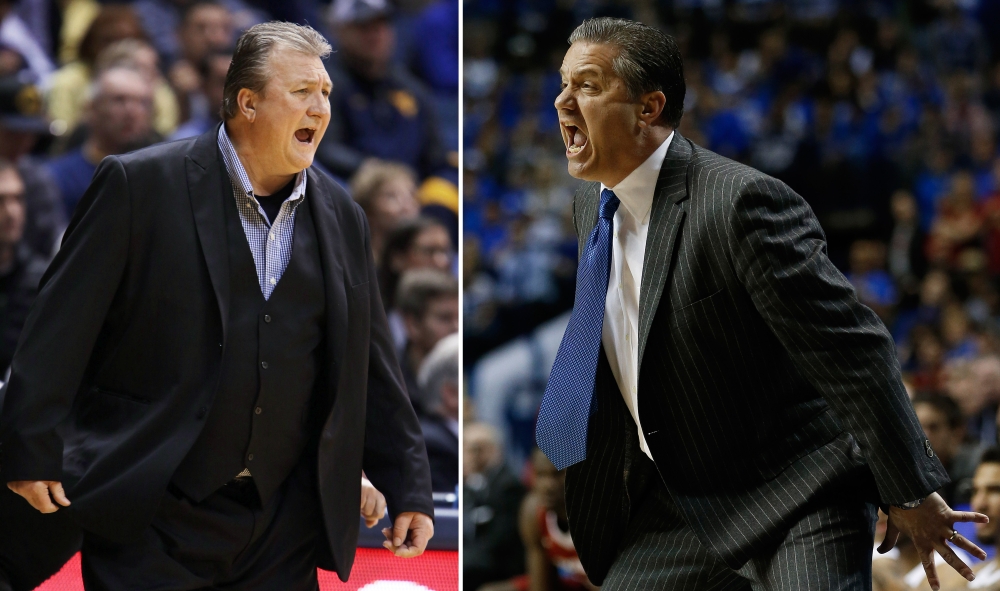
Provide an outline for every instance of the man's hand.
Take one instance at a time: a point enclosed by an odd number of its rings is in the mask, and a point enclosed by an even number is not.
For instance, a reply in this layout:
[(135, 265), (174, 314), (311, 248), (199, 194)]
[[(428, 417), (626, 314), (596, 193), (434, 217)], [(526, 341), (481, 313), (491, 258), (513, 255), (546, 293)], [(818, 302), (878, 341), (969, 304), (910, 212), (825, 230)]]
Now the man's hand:
[(953, 537), (953, 523), (958, 522), (988, 523), (989, 519), (986, 515), (972, 512), (957, 512), (952, 510), (939, 494), (933, 493), (918, 507), (911, 509), (901, 509), (894, 506), (890, 508), (885, 537), (878, 549), (878, 553), (885, 553), (892, 549), (899, 537), (900, 533), (906, 534), (911, 540), (916, 548), (931, 588), (936, 591), (940, 588), (932, 551), (937, 551), (947, 563), (968, 580), (972, 581), (975, 577), (970, 567), (963, 562), (947, 544), (947, 540), (982, 560), (986, 560), (986, 553), (972, 542), (960, 534)]
[(62, 484), (57, 481), (12, 481), (7, 484), (9, 489), (26, 499), (34, 508), (42, 513), (52, 513), (58, 510), (60, 505), (65, 507), (71, 504), (66, 496)]
[(367, 478), (362, 477), (361, 484), (361, 515), (365, 520), (366, 527), (370, 528), (377, 524), (378, 522), (385, 513), (386, 507), (386, 502), (385, 498), (370, 482)]
[(382, 531), (386, 538), (383, 546), (394, 553), (396, 557), (409, 558), (416, 557), (423, 553), (429, 541), (433, 536), (434, 531), (432, 519), (427, 515), (416, 512), (405, 512), (398, 515), (395, 520), (393, 528), (384, 528)]

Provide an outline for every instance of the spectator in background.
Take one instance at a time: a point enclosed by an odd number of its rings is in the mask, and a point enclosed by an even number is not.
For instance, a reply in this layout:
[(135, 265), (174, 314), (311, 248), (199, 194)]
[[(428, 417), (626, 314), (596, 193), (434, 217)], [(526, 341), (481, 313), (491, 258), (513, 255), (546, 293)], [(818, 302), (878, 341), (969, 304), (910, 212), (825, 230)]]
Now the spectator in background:
[[(400, 280), (396, 295), (395, 305), (405, 330), (405, 340), (397, 352), (401, 368), (411, 400), (417, 408), (421, 405), (422, 395), (417, 379), (417, 374), (426, 357), (442, 338), (458, 331), (458, 284), (456, 278), (437, 269), (418, 268), (406, 272)], [(424, 408), (417, 411), (427, 413), (430, 409)]]
[(87, 109), (88, 136), (81, 147), (51, 161), (48, 166), (50, 173), (58, 185), (67, 216), (71, 217), (76, 205), (88, 187), (98, 164), (105, 156), (127, 152), (153, 143), (155, 137), (152, 128), (152, 112), (153, 90), (148, 81), (139, 71), (130, 68), (114, 67), (99, 74), (89, 90), (90, 99)]
[(885, 244), (874, 240), (858, 240), (851, 244), (850, 255), (850, 269), (846, 276), (856, 290), (858, 299), (863, 303), (872, 308), (885, 323), (889, 324), (895, 306), (898, 301), (898, 293), (891, 276), (884, 270), (885, 260)]
[(317, 152), (320, 163), (335, 174), (347, 178), (352, 177), (366, 158), (377, 158), (404, 163), (417, 171), (421, 179), (434, 175), (446, 174), (449, 167), (440, 135), (435, 110), (425, 87), (392, 58), (395, 44), (395, 32), (390, 21), (391, 8), (386, 0), (335, 0), (330, 7), (328, 19), (340, 47), (325, 63), (333, 84), (331, 122)]
[(67, 132), (73, 131), (84, 118), (88, 99), (88, 88), (95, 78), (102, 52), (118, 42), (129, 39), (139, 40), (141, 44), (120, 46), (108, 59), (119, 64), (127, 57), (131, 67), (142, 70), (153, 90), (154, 109), (156, 114), (155, 127), (161, 133), (169, 133), (177, 126), (179, 115), (177, 101), (172, 91), (159, 74), (159, 56), (148, 44), (142, 25), (130, 5), (108, 5), (103, 7), (90, 25), (81, 42), (78, 59), (62, 67), (53, 75), (47, 98), (48, 115), (54, 121), (63, 121), (56, 124)]
[(201, 92), (206, 101), (206, 107), (203, 114), (194, 116), (180, 126), (169, 139), (173, 140), (200, 135), (212, 128), (220, 122), (220, 110), (222, 106), (225, 81), (231, 61), (232, 52), (228, 51), (216, 51), (206, 56), (199, 64), (198, 71), (201, 87)]
[[(153, 44), (169, 69), (179, 60), (185, 59), (184, 41), (182, 31), (185, 26), (184, 21), (192, 16), (189, 12), (205, 4), (214, 4), (224, 7), (228, 14), (230, 37), (223, 45), (228, 46), (234, 43), (236, 33), (244, 31), (253, 25), (270, 19), (266, 13), (253, 7), (245, 0), (220, 0), (216, 2), (196, 0), (135, 0), (133, 6)], [(199, 37), (209, 37), (221, 41), (220, 28), (221, 20), (216, 13), (201, 13), (195, 20), (198, 26), (190, 32)], [(188, 42), (197, 41), (189, 37)]]
[(217, 111), (221, 106), (221, 100), (215, 104), (203, 89), (205, 83), (202, 71), (206, 61), (213, 53), (229, 51), (234, 41), (234, 29), (233, 16), (227, 7), (218, 2), (199, 0), (186, 5), (177, 33), (180, 53), (169, 65), (169, 77), (180, 98), (184, 120), (205, 118), (212, 111)]
[(418, 374), (419, 400), (415, 405), (426, 445), (430, 465), (433, 491), (438, 492), (457, 492), (459, 460), (459, 355), (461, 336), (456, 332), (440, 340), (426, 357), (421, 366)]
[(36, 86), (22, 83), (17, 77), (0, 78), (0, 158), (14, 163), (25, 186), (24, 204), (26, 209), (26, 217), (23, 235), (23, 243), (47, 260), (53, 256), (66, 223), (66, 217), (58, 188), (41, 161), (30, 154), (40, 138), (49, 134), (49, 122), (43, 117), (41, 92)]
[(412, 169), (403, 164), (370, 159), (363, 163), (350, 182), (350, 194), (366, 213), (368, 219), (373, 253), (376, 261), (381, 260), (384, 248), (389, 235), (401, 222), (414, 219), (420, 214), (420, 204), (416, 196), (416, 176)]
[(46, 85), (55, 67), (43, 46), (31, 31), (27, 24), (14, 12), (18, 4), (17, 0), (0, 0), (0, 48), (6, 48), (8, 58), (17, 58), (17, 70), (27, 70), (29, 74), (29, 81), (39, 85)]
[(964, 249), (978, 245), (982, 223), (982, 218), (976, 203), (974, 177), (967, 171), (960, 171), (951, 176), (950, 189), (941, 201), (939, 213), (931, 228), (929, 249), (931, 262), (953, 266)]
[(912, 306), (917, 298), (920, 281), (926, 271), (927, 266), (925, 252), (926, 236), (918, 224), (916, 202), (911, 193), (905, 190), (899, 190), (893, 193), (890, 203), (893, 222), (891, 233), (888, 242), (888, 269), (899, 291), (903, 303)]
[(504, 460), (499, 433), (493, 426), (483, 423), (466, 423), (463, 428), (463, 518), (464, 548), (462, 565), (465, 589), (477, 590), (486, 583), (506, 580), (524, 572), (524, 550), (517, 527), (519, 510), (525, 489)]
[(379, 285), (383, 298), (383, 303), (387, 311), (391, 311), (394, 306), (394, 299), (400, 276), (409, 269), (432, 268), (444, 272), (451, 270), (454, 251), (446, 228), (434, 219), (418, 217), (401, 221), (391, 232), (385, 242), (379, 265)]
[(40, 279), (47, 265), (47, 261), (34, 252), (23, 241), (26, 215), (25, 196), (26, 185), (22, 180), (15, 165), (8, 160), (0, 158), (0, 376), (4, 375), (11, 362), (21, 330), (27, 317), (28, 312), (37, 292)]
[(559, 471), (539, 449), (534, 449), (531, 456), (534, 473), (534, 484), (531, 492), (525, 498), (520, 511), (519, 523), (521, 538), (526, 550), (527, 584), (528, 591), (576, 591), (597, 590), (587, 578), (571, 538), (566, 511), (565, 486), (566, 470)]
[(97, 59), (95, 72), (100, 72), (115, 67), (124, 67), (134, 69), (141, 73), (153, 90), (153, 128), (160, 136), (167, 136), (176, 129), (180, 114), (178, 102), (173, 90), (165, 78), (161, 75), (159, 57), (149, 42), (137, 39), (125, 39), (109, 46), (100, 53)]
[(971, 496), (971, 479), (983, 447), (978, 445), (965, 443), (965, 420), (957, 403), (947, 396), (938, 394), (918, 394), (913, 400), (913, 405), (921, 425), (931, 444), (947, 471), (951, 481), (938, 491), (952, 507), (968, 503)]

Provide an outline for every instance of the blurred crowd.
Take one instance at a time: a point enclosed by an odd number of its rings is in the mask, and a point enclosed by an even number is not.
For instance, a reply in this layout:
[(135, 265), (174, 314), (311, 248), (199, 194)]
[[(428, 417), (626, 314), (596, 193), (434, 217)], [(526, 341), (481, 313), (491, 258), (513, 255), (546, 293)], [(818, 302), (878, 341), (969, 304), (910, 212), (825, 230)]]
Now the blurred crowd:
[(309, 24), (325, 35), (336, 50), (325, 63), (333, 83), (331, 123), (317, 151), (315, 166), (345, 187), (368, 215), (381, 292), (411, 399), (418, 413), (430, 453), (435, 491), (455, 494), (458, 481), (459, 346), (457, 261), (458, 219), (458, 0), (340, 0), (283, 2), (275, 0), (136, 0), (130, 3), (89, 0), (0, 0), (0, 377), (6, 372), (39, 282), (102, 158), (163, 142), (195, 136), (218, 128), (225, 80), (236, 38), (251, 25), (274, 19)]
[[(466, 576), (487, 588), (582, 589), (569, 562), (531, 526), (531, 514), (547, 494), (538, 484), (540, 458), (533, 449), (533, 422), (573, 299), (576, 245), (571, 216), (572, 196), (578, 182), (568, 176), (553, 102), (560, 86), (558, 71), (570, 32), (587, 17), (618, 16), (655, 24), (675, 36), (684, 58), (687, 93), (679, 132), (696, 143), (784, 180), (810, 203), (827, 235), (829, 256), (855, 286), (859, 298), (877, 312), (894, 336), (907, 387), (921, 423), (954, 480), (941, 494), (954, 506), (975, 505), (977, 468), (984, 449), (997, 444), (997, 409), (1000, 397), (1000, 23), (998, 0), (547, 0), (540, 2), (467, 1), (465, 5), (464, 86), (464, 325), (469, 415), (476, 417), (475, 430), (496, 454), (469, 471), (471, 437), (466, 436)], [(911, 589), (924, 580), (906, 542), (889, 557), (878, 559), (876, 589)], [(495, 562), (468, 563), (469, 556), (489, 556), (492, 547), (527, 557), (516, 573)], [(553, 516), (544, 523), (565, 526), (556, 501), (548, 500)], [(979, 532), (988, 552), (994, 552), (991, 534)], [(538, 583), (539, 563), (548, 574)]]

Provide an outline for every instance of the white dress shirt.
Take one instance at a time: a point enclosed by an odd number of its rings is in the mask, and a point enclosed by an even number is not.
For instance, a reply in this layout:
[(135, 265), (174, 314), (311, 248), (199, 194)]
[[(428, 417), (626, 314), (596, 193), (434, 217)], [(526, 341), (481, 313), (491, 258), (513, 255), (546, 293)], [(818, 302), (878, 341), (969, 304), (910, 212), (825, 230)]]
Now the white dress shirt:
[[(651, 208), (658, 175), (673, 136), (673, 131), (651, 156), (617, 185), (611, 189), (622, 203), (614, 215), (611, 265), (602, 333), (602, 342), (615, 379), (638, 429), (640, 448), (652, 460), (639, 420), (637, 391), (638, 371), (638, 330), (640, 293), (643, 262)], [(601, 190), (609, 188), (602, 184)]]

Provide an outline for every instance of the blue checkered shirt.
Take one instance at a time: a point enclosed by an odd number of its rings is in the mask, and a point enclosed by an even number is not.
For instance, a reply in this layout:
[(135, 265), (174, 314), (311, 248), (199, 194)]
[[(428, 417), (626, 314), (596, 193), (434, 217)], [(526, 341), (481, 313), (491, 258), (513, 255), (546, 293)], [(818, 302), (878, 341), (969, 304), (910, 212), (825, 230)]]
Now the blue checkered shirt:
[(304, 170), (297, 174), (294, 188), (291, 194), (282, 204), (275, 220), (271, 224), (256, 198), (250, 181), (225, 130), (225, 125), (221, 125), (218, 134), (218, 144), (231, 180), (239, 214), (253, 257), (262, 293), (267, 301), (288, 265), (292, 251), (295, 214), (297, 207), (304, 201), (307, 174)]

